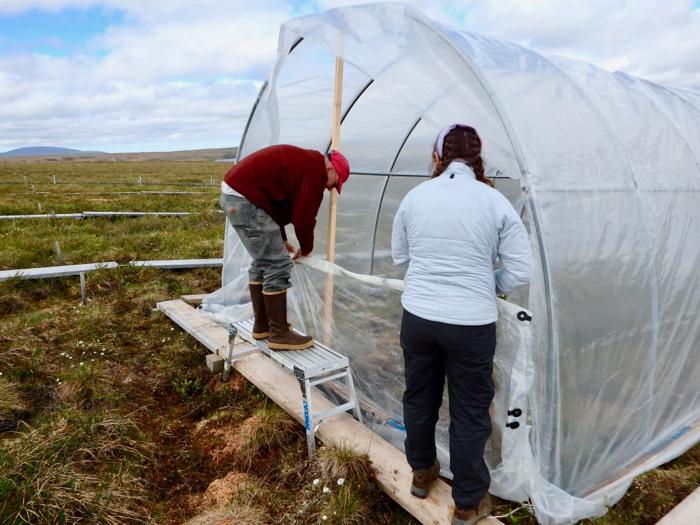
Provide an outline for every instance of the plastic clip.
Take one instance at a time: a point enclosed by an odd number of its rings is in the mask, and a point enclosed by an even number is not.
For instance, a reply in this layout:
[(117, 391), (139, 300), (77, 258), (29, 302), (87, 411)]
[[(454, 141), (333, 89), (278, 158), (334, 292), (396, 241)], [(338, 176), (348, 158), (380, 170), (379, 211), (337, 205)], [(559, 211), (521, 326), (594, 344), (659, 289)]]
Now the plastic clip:
[(506, 428), (507, 427), (514, 430), (515, 429), (519, 428), (520, 424), (519, 422), (515, 421), (516, 422), (511, 422), (506, 424)]
[(517, 315), (517, 319), (521, 321), (528, 321), (528, 322), (532, 320), (532, 316), (528, 315), (525, 311), (519, 311)]
[(516, 409), (510, 410), (508, 412), (508, 416), (516, 417), (516, 418), (521, 416), (522, 414), (522, 410), (518, 408), (514, 408)]

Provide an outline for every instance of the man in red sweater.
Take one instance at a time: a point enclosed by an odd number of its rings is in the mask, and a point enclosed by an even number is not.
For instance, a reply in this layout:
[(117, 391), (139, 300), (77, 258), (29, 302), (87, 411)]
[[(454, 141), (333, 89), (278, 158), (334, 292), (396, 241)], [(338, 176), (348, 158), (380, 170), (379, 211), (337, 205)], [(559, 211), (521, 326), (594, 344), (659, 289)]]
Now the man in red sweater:
[[(253, 333), (255, 339), (269, 338), (268, 347), (275, 350), (299, 350), (313, 346), (313, 338), (293, 332), (287, 322), (287, 289), (291, 287), (290, 277), (294, 259), (312, 254), (316, 216), (323, 198), (324, 189), (341, 191), (342, 186), (349, 176), (349, 163), (343, 155), (334, 150), (326, 156), (319, 152), (288, 145), (277, 145), (264, 148), (245, 157), (225, 174), (222, 186), (221, 205), (230, 223), (236, 231), (253, 261), (249, 269), (249, 287), (255, 318)], [(297, 249), (287, 241), (285, 226), (291, 223), (301, 246)]]

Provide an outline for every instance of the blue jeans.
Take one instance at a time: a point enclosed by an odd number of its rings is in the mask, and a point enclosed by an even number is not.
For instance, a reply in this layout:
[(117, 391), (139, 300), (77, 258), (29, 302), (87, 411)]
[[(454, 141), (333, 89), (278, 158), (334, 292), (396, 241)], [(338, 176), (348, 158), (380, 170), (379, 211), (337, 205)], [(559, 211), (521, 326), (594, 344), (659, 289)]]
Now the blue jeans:
[(291, 287), (291, 271), (294, 265), (284, 244), (279, 225), (262, 209), (257, 207), (245, 198), (230, 195), (222, 194), (220, 198), (220, 204), (229, 222), (237, 232), (244, 246), (253, 260), (249, 268), (249, 281), (253, 283), (262, 283), (264, 292), (275, 292), (285, 290)]

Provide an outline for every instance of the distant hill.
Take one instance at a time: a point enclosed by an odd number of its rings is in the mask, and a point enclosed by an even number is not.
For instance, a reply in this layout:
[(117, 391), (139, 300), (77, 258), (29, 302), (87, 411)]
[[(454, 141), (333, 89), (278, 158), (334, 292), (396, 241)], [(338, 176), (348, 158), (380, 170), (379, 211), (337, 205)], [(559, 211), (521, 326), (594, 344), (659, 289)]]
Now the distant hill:
[(0, 162), (41, 162), (70, 161), (93, 162), (161, 161), (216, 161), (220, 159), (226, 159), (235, 158), (237, 151), (237, 147), (160, 152), (111, 153), (84, 151), (66, 148), (44, 147), (30, 147), (17, 149), (0, 154)]
[(17, 157), (40, 156), (53, 156), (57, 155), (62, 156), (91, 155), (97, 155), (104, 154), (104, 152), (84, 151), (66, 148), (41, 146), (39, 147), (27, 147), (11, 150), (0, 154), (0, 157)]
[(230, 147), (228, 148), (219, 148), (162, 152), (144, 152), (126, 153), (108, 154), (104, 156), (100, 156), (95, 160), (136, 161), (157, 161), (161, 160), (168, 161), (215, 161), (224, 158), (236, 157), (237, 147)]

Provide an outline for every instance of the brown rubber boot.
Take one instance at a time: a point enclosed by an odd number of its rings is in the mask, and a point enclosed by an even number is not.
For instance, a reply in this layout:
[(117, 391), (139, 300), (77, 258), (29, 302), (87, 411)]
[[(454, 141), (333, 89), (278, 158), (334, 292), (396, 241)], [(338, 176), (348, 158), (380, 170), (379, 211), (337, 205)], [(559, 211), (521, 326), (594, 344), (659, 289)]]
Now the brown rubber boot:
[(311, 347), (314, 343), (313, 337), (298, 334), (290, 330), (287, 320), (287, 297), (286, 290), (278, 292), (263, 293), (264, 300), (270, 328), (270, 333), (268, 341), (268, 347), (273, 350), (301, 350)]
[(455, 507), (455, 509), (452, 520), (452, 525), (475, 525), (481, 519), (490, 515), (492, 509), (492, 505), (489, 493), (487, 493), (480, 501), (477, 509), (462, 509)]
[(262, 283), (258, 282), (249, 282), (249, 288), (254, 315), (254, 325), (252, 335), (254, 339), (258, 340), (266, 338), (270, 336), (269, 328), (269, 324), (263, 297), (263, 291)]
[(440, 472), (440, 466), (437, 460), (431, 467), (424, 469), (413, 470), (413, 475), (411, 489), (411, 494), (419, 498), (426, 498), (429, 492), (430, 486), (438, 477)]

